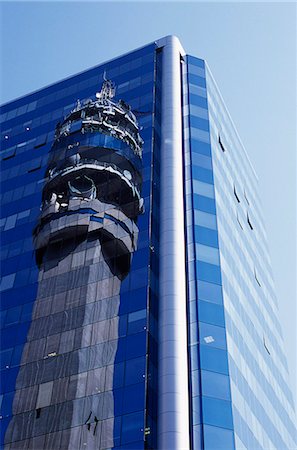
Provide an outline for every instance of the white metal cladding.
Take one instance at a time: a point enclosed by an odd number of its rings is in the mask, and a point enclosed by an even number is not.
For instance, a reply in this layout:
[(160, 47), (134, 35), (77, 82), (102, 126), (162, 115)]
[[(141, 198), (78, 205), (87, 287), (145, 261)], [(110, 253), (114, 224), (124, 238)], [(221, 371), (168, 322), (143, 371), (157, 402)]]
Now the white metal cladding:
[(158, 420), (158, 450), (185, 450), (190, 448), (189, 439), (189, 418), (187, 340), (186, 294), (185, 259), (184, 216), (182, 137), (181, 82), (180, 56), (185, 54), (178, 39), (174, 36), (169, 36), (157, 42), (159, 47), (163, 47), (162, 62), (162, 120), (161, 153), (161, 182), (160, 190), (161, 194), (160, 219), (160, 269), (159, 342), (159, 392), (158, 399), (159, 403)]

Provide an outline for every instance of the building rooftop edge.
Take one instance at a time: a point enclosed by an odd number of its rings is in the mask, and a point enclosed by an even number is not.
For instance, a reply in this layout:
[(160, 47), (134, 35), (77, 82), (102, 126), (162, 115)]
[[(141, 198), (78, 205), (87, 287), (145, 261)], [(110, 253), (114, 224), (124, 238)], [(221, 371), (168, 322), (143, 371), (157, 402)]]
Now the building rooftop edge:
[(140, 46), (117, 56), (106, 60), (88, 68), (58, 80), (32, 91), (22, 95), (0, 104), (1, 108), (6, 106), (11, 103), (21, 100), (21, 99), (39, 92), (52, 86), (58, 83), (60, 83), (79, 75), (87, 71), (92, 70), (102, 65), (107, 64), (117, 59), (125, 56), (131, 53), (142, 49), (153, 44), (157, 45), (157, 47), (161, 47), (165, 45), (168, 45), (170, 41), (175, 41), (180, 50), (181, 54), (185, 56), (185, 52), (180, 42), (179, 38), (173, 35), (168, 35)]
[(258, 175), (257, 174), (250, 159), (243, 143), (237, 130), (237, 128), (233, 120), (225, 101), (224, 101), (223, 97), (214, 77), (210, 68), (206, 60), (203, 61), (205, 61), (205, 65), (214, 85), (216, 85), (215, 86), (222, 102), (225, 108), (227, 114), (231, 123), (237, 138), (240, 144), (250, 166), (257, 181), (259, 181)]

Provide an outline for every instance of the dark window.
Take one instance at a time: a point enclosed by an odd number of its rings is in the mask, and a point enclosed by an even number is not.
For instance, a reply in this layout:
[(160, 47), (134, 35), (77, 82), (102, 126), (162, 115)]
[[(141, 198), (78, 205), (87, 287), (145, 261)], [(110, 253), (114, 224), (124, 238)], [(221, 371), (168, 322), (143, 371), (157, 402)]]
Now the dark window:
[(42, 135), (36, 138), (36, 141), (34, 147), (37, 148), (38, 148), (46, 144), (47, 140), (47, 135), (45, 134), (43, 135)]
[(247, 221), (251, 230), (253, 230), (253, 227), (248, 214), (247, 215)]
[(241, 228), (242, 230), (243, 228), (243, 227), (240, 220), (238, 213), (237, 211), (237, 220)]
[(234, 194), (236, 198), (238, 203), (240, 203), (240, 199), (239, 198), (234, 184)]
[(41, 168), (41, 158), (37, 158), (39, 159), (36, 159), (30, 162), (29, 166), (28, 167), (28, 172), (32, 172), (37, 170)]
[(222, 151), (225, 152), (226, 150), (222, 142), (220, 135), (219, 134), (218, 141)]
[(3, 152), (3, 155), (2, 160), (6, 160), (11, 158), (15, 156), (16, 150), (16, 146), (12, 147)]
[(265, 349), (269, 355), (271, 354), (267, 345), (266, 340), (265, 342), (265, 338), (263, 335), (263, 344)]
[(254, 267), (254, 272), (255, 278), (259, 286), (261, 287), (261, 284), (257, 275), (256, 269)]

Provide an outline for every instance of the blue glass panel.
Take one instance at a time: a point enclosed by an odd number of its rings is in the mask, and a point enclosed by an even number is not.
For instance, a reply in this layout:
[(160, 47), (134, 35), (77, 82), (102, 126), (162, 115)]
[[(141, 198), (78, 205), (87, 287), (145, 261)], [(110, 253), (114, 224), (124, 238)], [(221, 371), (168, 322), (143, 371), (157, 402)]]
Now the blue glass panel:
[(124, 388), (123, 408), (123, 412), (124, 414), (142, 410), (144, 409), (145, 391), (145, 386), (144, 382), (128, 386)]
[(205, 63), (204, 60), (200, 59), (201, 58), (194, 57), (190, 55), (187, 55), (187, 63), (190, 65), (194, 65), (198, 67), (204, 68), (205, 67)]
[(213, 348), (202, 345), (200, 348), (200, 354), (201, 368), (203, 369), (225, 374), (228, 375), (228, 362), (227, 351), (212, 347)]
[(113, 382), (113, 387), (116, 388), (123, 386), (124, 382), (124, 362), (120, 362), (120, 363), (114, 365)]
[(200, 76), (189, 73), (188, 76), (189, 83), (197, 85), (202, 87), (206, 87), (206, 83), (205, 78), (201, 77)]
[(233, 429), (232, 409), (231, 402), (219, 399), (212, 398), (206, 397), (202, 397), (203, 419), (204, 423), (224, 428)]
[(197, 260), (196, 266), (198, 278), (200, 280), (207, 281), (212, 283), (221, 284), (221, 270), (219, 266), (217, 266), (210, 264), (198, 261)]
[(3, 395), (3, 397), (1, 405), (1, 415), (4, 417), (10, 416), (11, 412), (10, 406), (12, 403), (14, 395), (14, 391), (10, 392), (9, 392)]
[(198, 281), (197, 285), (198, 289), (198, 295), (199, 299), (214, 303), (222, 304), (223, 303), (222, 290), (221, 286), (215, 284), (202, 281)]
[(190, 126), (194, 128), (198, 128), (202, 130), (209, 131), (209, 121), (200, 117), (195, 117), (194, 115), (190, 115)]
[(189, 302), (189, 322), (196, 322), (197, 318), (197, 312), (196, 299), (194, 300)]
[(23, 345), (19, 345), (14, 347), (14, 350), (11, 361), (11, 365), (12, 367), (20, 364), (21, 359), (24, 346)]
[(128, 385), (142, 382), (144, 380), (145, 372), (145, 357), (141, 357), (139, 358), (133, 359), (126, 361), (125, 382), (126, 385)]
[(128, 315), (128, 334), (138, 333), (139, 332), (144, 330), (146, 326), (147, 319), (146, 315), (147, 313), (147, 309), (143, 309), (138, 311), (132, 312)]
[(119, 318), (118, 334), (120, 338), (121, 337), (126, 336), (127, 332), (127, 314), (123, 314), (125, 315), (120, 315)]
[(197, 75), (201, 77), (205, 77), (205, 72), (204, 68), (200, 67), (190, 64), (188, 64), (188, 72), (192, 73), (193, 74)]
[(221, 326), (223, 327), (225, 323), (224, 316), (224, 311), (222, 306), (212, 303), (199, 300), (198, 305), (198, 310), (199, 320), (203, 322)]
[[(208, 106), (207, 99), (203, 97), (197, 95), (191, 94), (190, 97), (189, 101), (190, 103), (191, 104), (202, 107), (203, 108), (207, 108)], [(199, 86), (203, 88), (205, 87), (201, 86)]]
[(12, 308), (11, 308), (7, 310), (5, 325), (10, 325), (18, 322), (20, 319), (22, 307), (20, 306)]
[(200, 338), (201, 345), (206, 345), (209, 347), (214, 347), (224, 349), (226, 349), (226, 343), (225, 328), (210, 324), (201, 322), (199, 322)]
[(201, 425), (195, 425), (197, 426), (193, 426), (193, 450), (199, 450), (204, 447), (202, 447), (202, 429)]
[(213, 397), (225, 400), (231, 400), (230, 393), (230, 384), (228, 375), (221, 374), (214, 372), (201, 370), (202, 384), (202, 395), (206, 397)]
[(1, 374), (1, 381), (0, 392), (7, 392), (12, 391), (15, 387), (15, 382), (19, 369), (18, 367), (14, 367), (16, 368), (8, 369), (2, 373)]
[(191, 138), (207, 143), (210, 143), (210, 135), (208, 131), (195, 128), (191, 127), (190, 130)]
[(210, 145), (200, 141), (193, 139), (192, 138), (190, 143), (191, 149), (191, 151), (200, 154), (210, 156), (211, 154), (211, 149)]
[[(136, 307), (134, 306), (137, 305), (137, 308), (142, 309), (146, 308), (147, 304), (147, 289), (145, 286), (144, 288), (130, 291), (130, 292), (121, 293), (121, 313), (123, 313), (135, 311)], [(128, 277), (124, 280), (124, 281), (128, 280)]]
[(138, 412), (127, 415), (122, 416), (122, 445), (130, 442), (138, 441), (143, 439), (144, 417), (143, 411)]
[(200, 377), (199, 370), (192, 370), (191, 375), (191, 381), (192, 395), (193, 397), (201, 395), (200, 394)]
[(204, 425), (203, 430), (204, 428), (204, 450), (235, 450), (233, 431), (213, 426)]
[(140, 450), (144, 449), (145, 442), (142, 440), (141, 441), (135, 442), (120, 446), (121, 447), (113, 447), (113, 450)]
[(196, 371), (199, 367), (199, 360), (198, 355), (199, 349), (198, 345), (192, 345), (191, 347), (190, 345), (190, 349), (191, 365), (191, 370)]
[(212, 170), (212, 161), (210, 157), (193, 151), (191, 156), (192, 164), (192, 165), (197, 166), (199, 166), (207, 169)]
[(207, 245), (218, 248), (218, 239), (217, 232), (216, 230), (212, 230), (208, 228), (197, 226), (196, 225), (194, 229), (195, 237), (195, 242)]
[(1, 322), (1, 328), (2, 328), (5, 322), (7, 310), (4, 310), (0, 312)]
[(218, 249), (211, 246), (204, 245), (202, 244), (196, 243), (195, 247), (196, 251), (196, 259), (197, 259), (204, 262), (218, 266), (220, 264), (219, 253)]
[(12, 352), (13, 354), (13, 348), (8, 348), (10, 349), (2, 350), (0, 353), (0, 360), (1, 368), (0, 370), (5, 369), (5, 368), (10, 366), (11, 362)]
[(199, 194), (202, 196), (214, 199), (215, 195), (214, 193), (214, 189), (213, 185), (196, 180), (193, 180), (193, 193), (195, 194)]
[(217, 213), (216, 212), (215, 202), (213, 199), (203, 196), (195, 194), (193, 196), (193, 201), (194, 209), (199, 209), (199, 210), (213, 214)]
[(199, 396), (197, 396), (192, 398), (192, 409), (193, 415), (192, 417), (193, 425), (197, 425), (201, 423), (201, 406), (200, 401), (201, 403), (201, 397)]
[(126, 358), (128, 359), (137, 357), (145, 354), (146, 352), (146, 334), (147, 333), (143, 332), (142, 333), (138, 333), (133, 335), (127, 336), (126, 343)]
[(213, 175), (212, 171), (198, 166), (192, 166), (192, 174), (193, 178), (208, 184), (213, 184)]
[(194, 215), (195, 225), (199, 225), (199, 226), (216, 230), (217, 228), (216, 216), (215, 215), (204, 212), (198, 210), (194, 210)]

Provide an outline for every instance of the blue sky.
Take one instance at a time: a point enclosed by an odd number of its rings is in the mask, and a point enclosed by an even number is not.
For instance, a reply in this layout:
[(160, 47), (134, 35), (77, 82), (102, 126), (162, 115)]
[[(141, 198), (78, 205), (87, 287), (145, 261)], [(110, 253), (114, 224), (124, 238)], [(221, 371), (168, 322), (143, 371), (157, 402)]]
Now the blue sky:
[(225, 101), (260, 180), (260, 189), (279, 303), (279, 312), (284, 331), (285, 349), (288, 356), (291, 375), (291, 384), (296, 386), (296, 50), (296, 5), (292, 3), (256, 3), (146, 2), (100, 2), (96, 1), (86, 2), (53, 1), (25, 2), (1, 1), (1, 103), (8, 101), (141, 46), (165, 35), (174, 34), (179, 37), (187, 53), (206, 59), (219, 86)]

